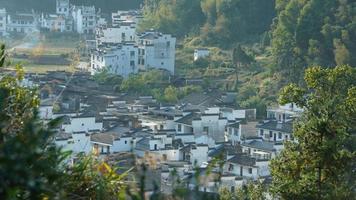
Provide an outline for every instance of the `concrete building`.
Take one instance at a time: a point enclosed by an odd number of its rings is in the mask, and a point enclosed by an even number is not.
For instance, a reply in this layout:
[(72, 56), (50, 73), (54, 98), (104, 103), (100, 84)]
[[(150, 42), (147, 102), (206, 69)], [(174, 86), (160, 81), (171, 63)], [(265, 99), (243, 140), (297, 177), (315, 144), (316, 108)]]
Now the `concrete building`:
[(8, 35), (7, 34), (7, 20), (6, 9), (0, 9), (0, 37)]
[(174, 75), (175, 69), (175, 52), (176, 38), (175, 38), (168, 34), (163, 34), (158, 32), (150, 31), (138, 35), (137, 37), (139, 49), (139, 55), (138, 64), (141, 70), (147, 70), (153, 68), (158, 69), (162, 69), (166, 70), (172, 74), (170, 75)]
[(96, 10), (94, 6), (73, 6), (72, 9), (72, 15), (74, 22), (74, 31), (75, 31), (80, 34), (94, 34), (97, 22), (97, 19)]
[(34, 32), (38, 31), (38, 25), (35, 14), (29, 13), (15, 13), (17, 14), (9, 15), (8, 17), (8, 21), (7, 28), (8, 32), (14, 32), (21, 33), (25, 33), (25, 34)]
[(91, 73), (94, 74), (103, 70), (108, 70), (109, 73), (120, 75), (126, 78), (131, 74), (134, 74), (138, 72), (137, 62), (138, 58), (138, 48), (132, 43), (123, 43), (125, 44), (108, 45), (97, 48), (91, 55)]
[(64, 17), (68, 17), (70, 13), (70, 4), (69, 0), (56, 0), (56, 14), (66, 16)]

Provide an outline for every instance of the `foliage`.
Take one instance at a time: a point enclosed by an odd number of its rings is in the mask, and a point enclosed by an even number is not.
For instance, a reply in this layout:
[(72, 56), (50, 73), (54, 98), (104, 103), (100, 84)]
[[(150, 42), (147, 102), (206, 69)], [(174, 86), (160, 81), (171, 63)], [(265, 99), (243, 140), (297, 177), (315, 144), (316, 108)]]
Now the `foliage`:
[(265, 187), (262, 183), (258, 182), (254, 183), (255, 182), (250, 182), (238, 188), (234, 191), (230, 191), (229, 189), (224, 187), (219, 189), (219, 199), (222, 200), (262, 200), (266, 199), (265, 192), (266, 192), (266, 188)]
[(104, 70), (100, 72), (95, 74), (93, 77), (96, 82), (103, 85), (110, 85), (116, 88), (120, 87), (123, 81), (123, 78), (121, 76), (109, 73), (108, 72), (107, 70)]
[[(37, 109), (39, 102), (36, 90), (23, 87), (19, 84), (23, 79), (24, 73), (21, 67), (17, 65), (17, 70), (15, 76), (8, 74), (1, 77), (0, 82), (0, 199), (28, 199), (53, 198), (59, 194), (62, 174), (61, 163), (66, 156), (60, 152), (58, 148), (51, 144), (51, 140), (54, 133), (52, 130), (58, 123), (58, 119), (49, 123), (44, 127), (37, 117)], [(0, 54), (0, 58), (4, 59), (4, 47), (2, 46)], [(3, 63), (1, 62), (0, 69)]]
[(172, 0), (145, 0), (144, 9), (144, 18), (140, 26), (141, 31), (153, 28), (158, 30), (176, 35), (181, 37), (195, 30), (199, 29), (199, 27), (203, 22), (204, 16), (200, 8), (200, 0), (178, 0), (180, 1)]
[(284, 149), (278, 157), (273, 160), (270, 165), (273, 179), (272, 188), (272, 192), (278, 197), (282, 199), (351, 199), (355, 197), (355, 172), (354, 174), (356, 155), (354, 145), (350, 145), (350, 141), (355, 141), (353, 133), (356, 129), (355, 125), (356, 107), (355, 101), (356, 97), (356, 70), (348, 66), (339, 66), (333, 69), (323, 69), (320, 67), (313, 67), (306, 70), (305, 75), (306, 88), (302, 88), (292, 84), (284, 88), (281, 92), (280, 103), (295, 103), (304, 110), (300, 119), (295, 122), (294, 129), (294, 138), (299, 142), (290, 142), (286, 144)]
[(172, 103), (176, 103), (178, 100), (178, 89), (172, 86), (170, 86), (166, 88), (164, 92), (164, 97), (165, 101)]
[(307, 1), (293, 0), (285, 0), (287, 1), (278, 0), (276, 6), (278, 16), (273, 26), (272, 35), (272, 52), (276, 71), (281, 71), (284, 76), (290, 81), (297, 83), (302, 80), (304, 69), (308, 66), (312, 66), (319, 65), (328, 67), (345, 64), (356, 65), (356, 59), (350, 56), (356, 54), (356, 23), (354, 19), (356, 2), (349, 0), (311, 0)]
[(71, 167), (70, 167), (65, 176), (66, 183), (65, 186), (66, 195), (68, 199), (82, 199), (80, 198), (101, 200), (108, 199), (125, 199), (125, 191), (127, 184), (124, 182), (127, 175), (128, 171), (122, 174), (117, 174), (117, 169), (110, 167), (106, 162), (99, 161), (92, 156), (80, 156), (75, 164)]
[(174, 0), (146, 0), (144, 8), (145, 18), (140, 26), (142, 30), (150, 28), (154, 28), (164, 32), (174, 34), (180, 37), (185, 36), (190, 33), (197, 34), (201, 28), (200, 33), (201, 37), (206, 44), (216, 44), (222, 46), (229, 46), (235, 42), (242, 41), (247, 37), (259, 35), (268, 30), (274, 16), (274, 0), (268, 0), (262, 1), (256, 0), (183, 0), (178, 1)]

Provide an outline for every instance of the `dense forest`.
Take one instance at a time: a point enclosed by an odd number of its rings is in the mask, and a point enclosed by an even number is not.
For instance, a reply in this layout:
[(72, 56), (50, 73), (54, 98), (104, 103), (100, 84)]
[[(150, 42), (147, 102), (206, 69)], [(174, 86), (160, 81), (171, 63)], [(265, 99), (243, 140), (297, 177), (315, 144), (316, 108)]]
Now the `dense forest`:
[(179, 38), (188, 34), (201, 34), (203, 41), (207, 44), (219, 44), (222, 46), (229, 46), (229, 44), (243, 40), (254, 38), (269, 30), (270, 26), (275, 15), (274, 4), (274, 0), (238, 0), (232, 1), (210, 0), (183, 0), (179, 1), (171, 0), (146, 0), (144, 5), (145, 20), (142, 24), (143, 29), (153, 27), (159, 30), (177, 35)]
[[(25, 10), (32, 9), (44, 12), (55, 12), (55, 0), (0, 0), (0, 7), (4, 7), (9, 10), (12, 11)], [(120, 9), (124, 10), (127, 9), (136, 9), (140, 7), (142, 0), (70, 0), (71, 3), (77, 5), (94, 5), (99, 8), (104, 12), (111, 12)]]
[(327, 67), (345, 64), (356, 65), (356, 58), (352, 57), (356, 52), (356, 26), (355, 13), (356, 2), (352, 0), (262, 0), (183, 0), (179, 1), (171, 0), (145, 0), (144, 8), (145, 20), (140, 26), (144, 29), (151, 27), (183, 37), (189, 35), (197, 36), (202, 45), (223, 47), (229, 49), (240, 43), (251, 45), (258, 42), (270, 48), (273, 62), (272, 67), (275, 72), (281, 72), (287, 81), (298, 82), (302, 80), (304, 69), (308, 66), (318, 65)]
[(301, 74), (307, 66), (318, 65), (328, 67), (345, 64), (356, 65), (356, 58), (352, 57), (356, 52), (356, 22), (355, 18), (356, 10), (356, 2), (352, 0), (311, 0), (307, 1), (293, 0), (279, 0), (275, 3), (278, 16), (273, 25), (272, 34), (272, 49), (276, 69), (286, 74), (290, 81), (297, 82), (301, 80)]

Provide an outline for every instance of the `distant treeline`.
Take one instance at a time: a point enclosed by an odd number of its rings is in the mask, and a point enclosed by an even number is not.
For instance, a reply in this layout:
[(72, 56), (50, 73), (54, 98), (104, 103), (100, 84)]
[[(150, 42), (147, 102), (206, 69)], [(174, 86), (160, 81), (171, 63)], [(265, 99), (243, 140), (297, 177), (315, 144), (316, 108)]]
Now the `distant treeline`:
[[(33, 10), (44, 12), (55, 12), (55, 4), (56, 0), (0, 0), (0, 8), (4, 7), (10, 11), (21, 11), (35, 9)], [(122, 10), (139, 8), (143, 0), (70, 0), (71, 3), (77, 5), (94, 5), (99, 8), (101, 8), (102, 12), (111, 12), (120, 9)]]

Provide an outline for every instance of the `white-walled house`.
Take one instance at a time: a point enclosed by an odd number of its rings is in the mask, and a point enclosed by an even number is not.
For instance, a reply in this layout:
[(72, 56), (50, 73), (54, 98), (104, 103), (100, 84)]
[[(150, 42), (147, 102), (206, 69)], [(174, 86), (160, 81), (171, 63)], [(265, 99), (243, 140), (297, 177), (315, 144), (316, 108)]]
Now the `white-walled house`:
[(7, 34), (7, 16), (6, 9), (2, 8), (0, 8), (0, 37), (8, 35)]
[(175, 68), (175, 52), (176, 38), (175, 38), (168, 34), (163, 34), (158, 32), (152, 31), (148, 31), (150, 32), (145, 32), (137, 35), (137, 37), (139, 52), (138, 64), (141, 70), (147, 70), (152, 68), (157, 69), (163, 69), (169, 72), (174, 76)]
[(96, 30), (96, 37), (97, 45), (100, 45), (104, 43), (118, 43), (129, 42), (133, 42), (135, 41), (136, 33), (136, 28), (131, 24), (123, 24), (119, 26), (111, 26), (113, 27), (104, 26), (98, 27)]
[(56, 15), (52, 14), (46, 15), (42, 14), (41, 16), (40, 23), (41, 28), (52, 32), (67, 32), (72, 31), (72, 29), (71, 25), (69, 25), (67, 26), (66, 22), (66, 18), (62, 15)]
[(23, 33), (25, 34), (34, 32), (38, 31), (38, 23), (36, 19), (36, 16), (32, 13), (15, 13), (17, 14), (9, 15), (8, 14), (8, 19), (7, 28), (8, 32), (12, 32)]
[(196, 112), (192, 112), (188, 113), (184, 113), (183, 116), (175, 116), (176, 129), (177, 133), (192, 133), (196, 136), (206, 135), (212, 138), (217, 142), (223, 142), (226, 140), (225, 135), (225, 128), (228, 123), (227, 118), (221, 118), (219, 114), (212, 113), (208, 114), (203, 114)]
[(80, 34), (95, 34), (95, 30), (97, 22), (97, 19), (96, 10), (94, 6), (73, 6), (71, 10), (72, 11), (72, 15), (74, 22), (74, 31), (75, 31)]
[(197, 48), (199, 49), (195, 49), (194, 52), (194, 61), (196, 61), (202, 58), (204, 58), (208, 56), (209, 56), (210, 52), (209, 49), (205, 48)]
[(69, 0), (56, 0), (56, 14), (61, 15), (68, 17), (70, 13), (70, 4)]
[(238, 122), (230, 124), (229, 123), (226, 127), (226, 133), (229, 143), (230, 141), (232, 145), (235, 145), (240, 144), (241, 140), (241, 124)]
[(91, 73), (92, 75), (103, 70), (107, 70), (110, 73), (120, 75), (126, 78), (131, 74), (134, 74), (138, 72), (137, 62), (138, 54), (138, 48), (132, 43), (123, 43), (125, 44), (109, 45), (104, 47), (100, 47), (95, 50), (91, 55)]
[(100, 131), (103, 129), (103, 123), (99, 121), (98, 122), (94, 116), (74, 116), (72, 117), (67, 117), (67, 120), (61, 125), (61, 129), (66, 133), (84, 132), (89, 133), (87, 132)]

